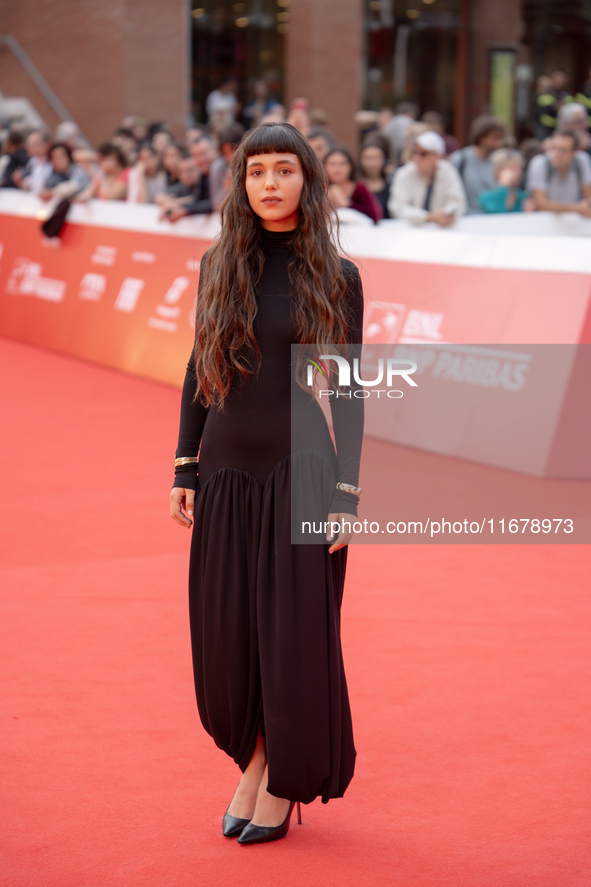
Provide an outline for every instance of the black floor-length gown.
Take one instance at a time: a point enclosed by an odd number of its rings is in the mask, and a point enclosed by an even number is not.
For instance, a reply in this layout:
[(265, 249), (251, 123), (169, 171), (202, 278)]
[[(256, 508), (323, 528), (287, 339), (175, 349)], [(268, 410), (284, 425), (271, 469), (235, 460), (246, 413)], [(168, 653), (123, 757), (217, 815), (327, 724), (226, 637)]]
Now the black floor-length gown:
[[(267, 743), (268, 791), (275, 796), (308, 803), (320, 796), (323, 802), (342, 796), (353, 775), (356, 753), (340, 641), (340, 613), (348, 547), (329, 554), (329, 544), (291, 544), (291, 481), (295, 470), (315, 492), (318, 513), (324, 521), (330, 512), (356, 513), (356, 497), (335, 487), (337, 480), (357, 485), (363, 428), (363, 401), (330, 400), (338, 458), (322, 410), (291, 378), (291, 345), (297, 338), (291, 307), (294, 297), (287, 270), (291, 233), (261, 232), (265, 268), (256, 289), (257, 311), (254, 331), (264, 359), (259, 372), (233, 384), (223, 412), (191, 403), (196, 388), (193, 354), (189, 360), (181, 402), (181, 417), (177, 457), (199, 454), (199, 475), (190, 467), (177, 470), (174, 486), (197, 489), (189, 568), (189, 608), (195, 689), (201, 721), (214, 740), (244, 771), (253, 754), (259, 725)], [(352, 319), (347, 341), (362, 342), (363, 298), (358, 270), (352, 263), (342, 259)], [(291, 426), (292, 398), (300, 405), (304, 419)]]

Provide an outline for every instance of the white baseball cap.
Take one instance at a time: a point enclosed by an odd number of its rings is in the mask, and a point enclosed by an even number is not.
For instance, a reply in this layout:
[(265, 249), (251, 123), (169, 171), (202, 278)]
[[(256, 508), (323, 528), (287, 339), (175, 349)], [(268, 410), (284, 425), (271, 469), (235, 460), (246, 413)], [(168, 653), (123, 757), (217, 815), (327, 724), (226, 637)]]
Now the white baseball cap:
[(434, 152), (442, 156), (446, 155), (446, 147), (444, 139), (437, 133), (433, 131), (425, 131), (414, 139), (414, 143), (422, 147), (425, 151)]

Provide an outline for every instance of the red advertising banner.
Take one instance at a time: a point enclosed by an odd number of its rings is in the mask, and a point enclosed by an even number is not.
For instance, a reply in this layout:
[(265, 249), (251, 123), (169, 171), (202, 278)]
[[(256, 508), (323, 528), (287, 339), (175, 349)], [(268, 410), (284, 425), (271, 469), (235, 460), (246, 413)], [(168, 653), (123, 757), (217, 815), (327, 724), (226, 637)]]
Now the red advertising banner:
[(154, 234), (71, 224), (64, 231), (62, 245), (57, 249), (42, 245), (38, 222), (25, 218), (3, 218), (1, 231), (2, 255), (0, 261), (0, 333), (174, 385), (181, 384), (194, 336), (192, 320), (196, 298), (200, 260), (210, 242), (180, 238), (164, 238)]
[[(211, 242), (212, 226), (204, 218), (176, 227), (156, 221), (157, 208), (95, 201), (87, 207), (74, 207), (57, 249), (43, 242), (38, 215), (41, 204), (29, 195), (3, 192), (0, 197), (0, 333), (171, 384), (181, 385), (193, 338), (193, 318), (200, 260)], [(360, 265), (366, 300), (364, 341), (386, 343), (488, 343), (509, 344), (590, 342), (591, 271), (568, 271), (561, 266), (560, 249), (565, 242), (585, 244), (584, 238), (538, 237), (539, 250), (532, 252), (531, 238), (505, 237), (504, 252), (496, 248), (496, 267), (490, 267), (492, 234), (409, 231), (402, 242), (400, 228), (376, 226), (375, 230), (349, 228), (346, 232), (347, 253)], [(548, 253), (556, 255), (556, 270), (549, 270)], [(414, 260), (400, 260), (404, 247)], [(545, 270), (534, 268), (538, 257)], [(425, 261), (415, 260), (423, 252)]]
[[(157, 208), (94, 200), (89, 206), (73, 206), (59, 244), (43, 240), (39, 217), (42, 206), (32, 195), (0, 191), (0, 333), (172, 385), (181, 386), (194, 337), (194, 316), (200, 261), (217, 229), (216, 219), (200, 217), (174, 226), (157, 220)], [(547, 234), (502, 236), (491, 232), (410, 230), (392, 223), (368, 228), (350, 227), (343, 232), (347, 252), (360, 266), (365, 294), (365, 342), (403, 347), (431, 345), (436, 350), (448, 346), (574, 344), (591, 342), (591, 265), (584, 237)], [(437, 444), (414, 424), (411, 432), (401, 420), (388, 426), (368, 408), (367, 433), (377, 437), (525, 471), (522, 456), (487, 453), (486, 434), (473, 443)], [(572, 385), (572, 370), (564, 369), (564, 384), (553, 400), (553, 419), (544, 433), (544, 441), (534, 473), (567, 475), (574, 458), (563, 448), (556, 449), (559, 427), (578, 414), (577, 403), (561, 414), (561, 405)]]
[(566, 344), (591, 341), (590, 308), (591, 274), (430, 264), (361, 258), (359, 262), (362, 273), (366, 300), (364, 338), (365, 342), (411, 344), (415, 343), (518, 344)]

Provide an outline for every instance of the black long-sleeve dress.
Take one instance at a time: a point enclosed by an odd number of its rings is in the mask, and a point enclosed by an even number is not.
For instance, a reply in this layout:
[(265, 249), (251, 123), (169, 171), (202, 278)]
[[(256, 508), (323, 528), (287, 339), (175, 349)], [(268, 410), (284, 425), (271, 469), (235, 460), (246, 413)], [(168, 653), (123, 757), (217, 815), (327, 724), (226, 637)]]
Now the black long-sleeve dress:
[[(195, 686), (200, 719), (214, 740), (244, 770), (253, 755), (259, 724), (267, 745), (269, 793), (308, 804), (319, 795), (324, 803), (343, 794), (353, 775), (356, 754), (340, 642), (340, 612), (348, 548), (344, 547), (329, 555), (328, 544), (292, 544), (290, 532), (292, 479), (295, 475), (314, 493), (317, 516), (324, 520), (331, 511), (357, 515), (355, 495), (334, 488), (338, 480), (357, 485), (363, 429), (363, 400), (330, 399), (338, 457), (320, 406), (293, 381), (291, 345), (297, 341), (291, 310), (293, 291), (287, 272), (291, 234), (263, 231), (264, 270), (256, 289), (255, 334), (264, 359), (258, 374), (235, 379), (223, 411), (191, 403), (196, 388), (194, 358), (191, 354), (183, 387), (177, 457), (199, 454), (199, 474), (190, 466), (177, 470), (174, 486), (196, 489), (189, 573), (189, 609)], [(343, 258), (348, 300), (354, 317), (347, 339), (352, 343), (362, 342), (363, 297), (358, 270)], [(294, 402), (298, 420), (291, 423)]]

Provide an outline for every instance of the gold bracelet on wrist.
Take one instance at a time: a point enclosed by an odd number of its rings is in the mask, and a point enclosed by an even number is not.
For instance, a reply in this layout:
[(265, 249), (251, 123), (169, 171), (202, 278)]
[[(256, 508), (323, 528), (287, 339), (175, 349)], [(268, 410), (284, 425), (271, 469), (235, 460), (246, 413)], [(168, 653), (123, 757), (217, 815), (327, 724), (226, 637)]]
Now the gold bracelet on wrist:
[(189, 464), (193, 464), (198, 465), (198, 457), (194, 456), (188, 457), (181, 457), (175, 458), (174, 462), (174, 466), (175, 470), (179, 467), (184, 466)]
[(352, 494), (359, 500), (362, 492), (361, 488), (347, 483), (340, 482), (336, 484), (336, 488)]

